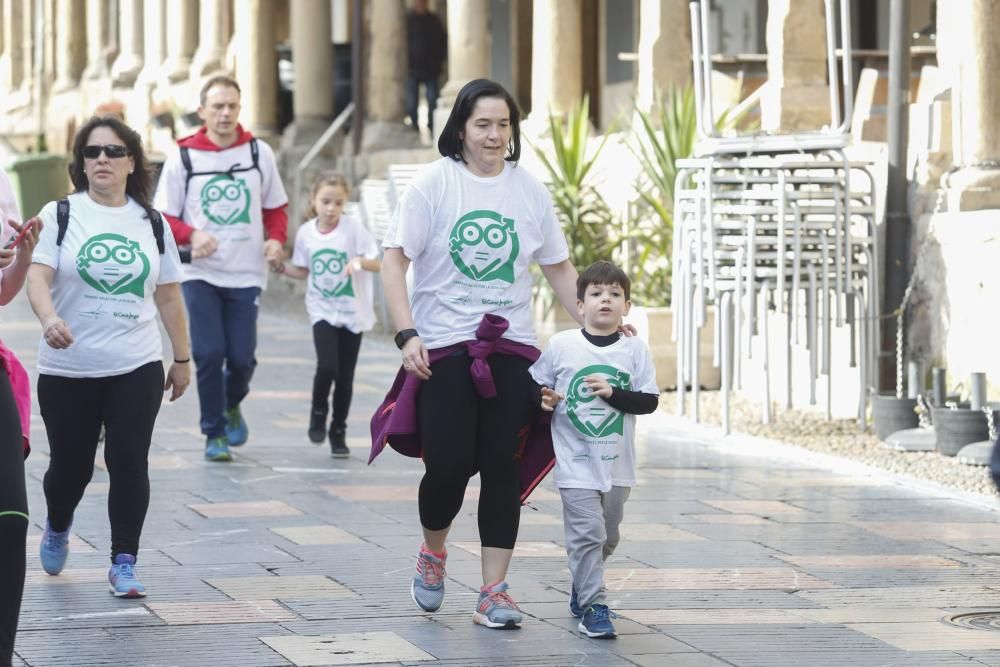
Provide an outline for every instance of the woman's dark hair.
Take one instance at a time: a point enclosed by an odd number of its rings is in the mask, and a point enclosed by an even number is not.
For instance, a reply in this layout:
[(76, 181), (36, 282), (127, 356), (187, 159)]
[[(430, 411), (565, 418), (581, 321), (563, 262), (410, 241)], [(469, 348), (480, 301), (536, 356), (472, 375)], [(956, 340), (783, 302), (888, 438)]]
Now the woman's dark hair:
[(73, 147), (73, 159), (69, 167), (69, 174), (75, 192), (83, 192), (89, 190), (89, 182), (83, 167), (84, 163), (83, 150), (87, 144), (90, 135), (96, 128), (105, 127), (110, 128), (124, 144), (134, 161), (134, 168), (132, 173), (128, 175), (126, 182), (126, 194), (148, 212), (151, 208), (151, 191), (152, 187), (150, 166), (146, 158), (140, 135), (119, 119), (112, 116), (95, 116), (80, 128), (75, 137)]
[(465, 84), (458, 94), (448, 119), (438, 140), (438, 150), (442, 156), (465, 162), (462, 155), (463, 143), (461, 134), (479, 98), (498, 98), (504, 100), (508, 107), (510, 115), (511, 137), (507, 147), (508, 155), (505, 159), (516, 164), (519, 160), (521, 148), (520, 126), (521, 112), (516, 102), (509, 92), (497, 82), (486, 79), (476, 79)]

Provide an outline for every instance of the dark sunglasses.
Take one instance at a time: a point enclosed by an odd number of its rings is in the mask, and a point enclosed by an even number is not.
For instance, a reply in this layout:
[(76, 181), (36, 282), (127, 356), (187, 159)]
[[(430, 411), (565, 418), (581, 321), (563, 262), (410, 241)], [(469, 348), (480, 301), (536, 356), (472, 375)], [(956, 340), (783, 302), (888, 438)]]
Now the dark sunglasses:
[(85, 145), (82, 151), (84, 157), (88, 159), (97, 159), (103, 151), (109, 159), (113, 159), (126, 157), (129, 153), (127, 147), (122, 145), (109, 144), (107, 145)]

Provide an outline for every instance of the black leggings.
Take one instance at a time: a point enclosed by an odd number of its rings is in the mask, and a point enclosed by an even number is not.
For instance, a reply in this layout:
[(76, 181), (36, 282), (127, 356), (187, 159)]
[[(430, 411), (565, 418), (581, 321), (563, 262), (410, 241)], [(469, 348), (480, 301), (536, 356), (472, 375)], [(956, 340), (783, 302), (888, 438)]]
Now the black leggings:
[(361, 343), (362, 333), (355, 334), (343, 327), (335, 327), (324, 321), (320, 321), (313, 325), (313, 334), (317, 357), (317, 366), (314, 378), (312, 405), (312, 409), (325, 415), (328, 411), (331, 386), (333, 386), (333, 413), (331, 424), (332, 429), (345, 429), (353, 392), (353, 380)]
[(149, 502), (148, 454), (154, 425), (163, 397), (164, 373), (162, 363), (156, 360), (123, 375), (97, 378), (70, 378), (40, 374), (38, 382), (38, 399), (50, 446), (50, 462), (43, 481), (49, 522), (53, 530), (66, 531), (71, 524), (74, 512), (92, 476), (101, 423), (105, 426), (104, 460), (110, 477), (108, 506), (111, 528), (111, 559), (122, 553), (137, 555), (140, 537)]
[(461, 508), (468, 479), (479, 471), (481, 479), (478, 519), (481, 544), (486, 547), (513, 548), (516, 541), (520, 514), (520, 462), (514, 458), (537, 409), (531, 400), (533, 383), (528, 372), (531, 362), (524, 358), (495, 354), (488, 358), (498, 396), (491, 399), (480, 398), (475, 392), (469, 371), (471, 360), (466, 353), (443, 358), (431, 365), (432, 377), (422, 383), (418, 398), (418, 412), (425, 471), (419, 490), (419, 512), (422, 526), (429, 530), (441, 530), (449, 527)]
[(7, 372), (0, 366), (0, 667), (11, 664), (25, 577), (26, 562), (25, 558), (28, 511), (25, 482), (21, 423)]

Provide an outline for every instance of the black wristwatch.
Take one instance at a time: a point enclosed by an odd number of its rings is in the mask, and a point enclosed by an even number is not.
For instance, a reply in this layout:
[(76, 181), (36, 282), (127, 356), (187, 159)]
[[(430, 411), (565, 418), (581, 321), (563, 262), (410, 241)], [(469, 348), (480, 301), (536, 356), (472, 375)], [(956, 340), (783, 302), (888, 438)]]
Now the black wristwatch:
[(400, 331), (395, 335), (394, 340), (397, 348), (402, 349), (408, 340), (419, 335), (416, 329), (409, 328)]

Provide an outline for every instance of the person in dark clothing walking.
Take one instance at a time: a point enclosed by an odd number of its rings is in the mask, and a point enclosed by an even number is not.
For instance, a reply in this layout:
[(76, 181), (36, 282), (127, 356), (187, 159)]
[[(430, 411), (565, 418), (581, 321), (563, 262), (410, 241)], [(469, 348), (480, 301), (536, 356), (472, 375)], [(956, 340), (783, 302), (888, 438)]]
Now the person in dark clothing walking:
[(439, 17), (429, 10), (427, 0), (415, 0), (407, 18), (408, 46), (408, 75), (406, 85), (406, 103), (407, 113), (414, 129), (419, 129), (418, 120), (418, 102), (419, 86), (423, 83), (428, 107), (428, 128), (433, 135), (433, 114), (439, 94), (439, 85), (438, 81), (447, 52), (447, 39), (445, 29)]

